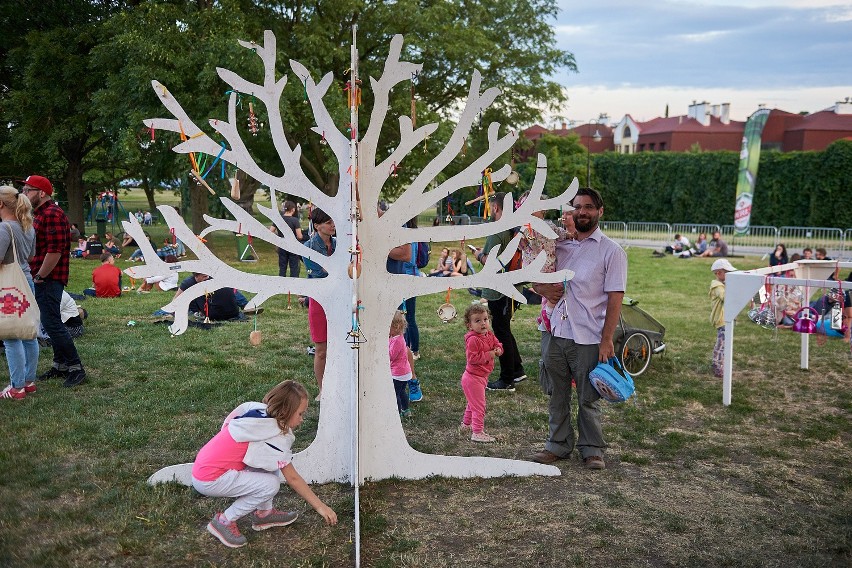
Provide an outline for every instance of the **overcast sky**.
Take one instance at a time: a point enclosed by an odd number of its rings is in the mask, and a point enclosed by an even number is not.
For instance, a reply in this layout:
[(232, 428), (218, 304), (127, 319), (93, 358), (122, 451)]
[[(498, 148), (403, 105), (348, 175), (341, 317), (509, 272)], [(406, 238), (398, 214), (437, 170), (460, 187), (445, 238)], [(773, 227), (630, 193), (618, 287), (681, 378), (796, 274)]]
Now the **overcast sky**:
[(668, 103), (670, 116), (684, 115), (693, 99), (714, 104), (731, 103), (731, 119), (744, 120), (762, 104), (791, 112), (816, 112), (852, 95), (852, 0), (562, 0), (555, 28), (558, 46), (575, 54), (579, 73), (563, 73), (556, 77), (570, 96), (568, 106), (552, 119), (565, 118), (584, 122), (606, 112), (614, 122), (628, 113), (640, 121), (664, 115)]

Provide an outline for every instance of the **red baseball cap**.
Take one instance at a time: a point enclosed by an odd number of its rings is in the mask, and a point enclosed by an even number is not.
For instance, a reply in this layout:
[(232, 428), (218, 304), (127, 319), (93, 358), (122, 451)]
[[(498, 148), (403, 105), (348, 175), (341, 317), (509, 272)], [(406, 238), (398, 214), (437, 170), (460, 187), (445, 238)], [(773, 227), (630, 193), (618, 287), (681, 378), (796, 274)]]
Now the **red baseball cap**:
[(21, 183), (23, 183), (44, 192), (48, 195), (52, 196), (53, 191), (53, 187), (50, 181), (45, 177), (37, 175), (30, 175), (25, 180), (21, 180)]

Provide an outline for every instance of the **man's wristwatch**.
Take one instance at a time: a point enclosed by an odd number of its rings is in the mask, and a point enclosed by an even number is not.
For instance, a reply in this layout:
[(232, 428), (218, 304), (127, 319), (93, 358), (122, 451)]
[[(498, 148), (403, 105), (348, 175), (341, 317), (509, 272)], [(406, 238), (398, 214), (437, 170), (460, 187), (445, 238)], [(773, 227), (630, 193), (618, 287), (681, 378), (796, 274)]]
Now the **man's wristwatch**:
[(43, 277), (38, 274), (37, 274), (33, 277), (33, 281), (36, 282), (41, 282), (45, 279)]

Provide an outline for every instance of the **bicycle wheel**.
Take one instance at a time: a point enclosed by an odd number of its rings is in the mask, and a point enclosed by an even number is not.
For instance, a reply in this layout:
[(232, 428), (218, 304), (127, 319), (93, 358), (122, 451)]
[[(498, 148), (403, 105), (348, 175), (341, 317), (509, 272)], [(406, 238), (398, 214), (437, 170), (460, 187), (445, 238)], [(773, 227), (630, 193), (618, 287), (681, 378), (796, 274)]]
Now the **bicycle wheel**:
[(636, 377), (642, 374), (648, 368), (652, 356), (652, 352), (650, 340), (645, 334), (638, 332), (634, 332), (627, 337), (623, 344), (621, 351), (621, 355), (622, 363), (625, 369), (631, 376)]

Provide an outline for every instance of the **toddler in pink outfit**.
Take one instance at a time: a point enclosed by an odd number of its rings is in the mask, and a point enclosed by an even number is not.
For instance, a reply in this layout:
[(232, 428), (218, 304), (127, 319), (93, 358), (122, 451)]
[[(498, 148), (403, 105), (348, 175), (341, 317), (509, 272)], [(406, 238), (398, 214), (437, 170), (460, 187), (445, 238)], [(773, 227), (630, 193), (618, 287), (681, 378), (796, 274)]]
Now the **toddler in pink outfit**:
[(401, 418), (409, 417), (411, 413), (409, 406), (409, 381), (415, 378), (414, 371), (414, 361), (413, 354), (405, 342), (404, 336), (407, 324), (404, 314), (398, 310), (392, 320), (389, 335), (389, 352), (391, 372), (397, 401), (398, 411)]
[(494, 367), (494, 359), (503, 353), (503, 346), (490, 329), (490, 313), (485, 305), (477, 303), (468, 307), (464, 315), (464, 321), (468, 331), (465, 336), (466, 366), (461, 379), (461, 385), (467, 401), (460, 428), (461, 432), (472, 431), (471, 440), (475, 442), (494, 442), (495, 438), (484, 432), (484, 421), (486, 406), (485, 392), (488, 378)]

